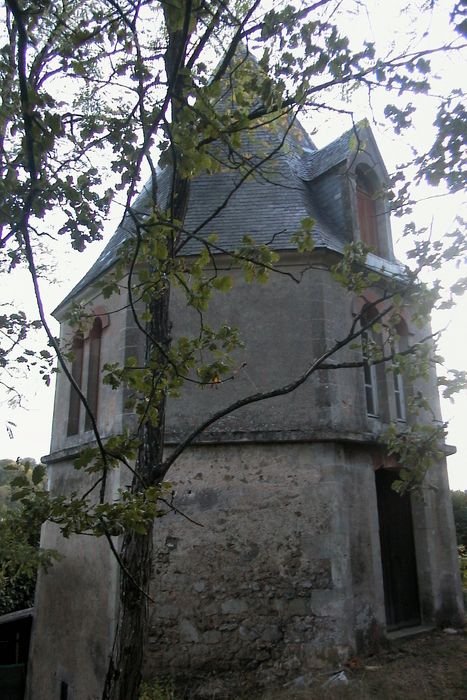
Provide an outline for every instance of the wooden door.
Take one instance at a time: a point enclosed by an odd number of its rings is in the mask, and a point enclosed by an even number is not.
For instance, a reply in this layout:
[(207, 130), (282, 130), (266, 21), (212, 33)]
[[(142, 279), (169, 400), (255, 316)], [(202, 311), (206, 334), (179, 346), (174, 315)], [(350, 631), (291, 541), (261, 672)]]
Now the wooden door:
[(391, 488), (393, 481), (399, 477), (397, 471), (384, 469), (380, 469), (375, 472), (376, 480), (381, 550), (386, 616), (388, 631), (417, 625), (421, 623), (416, 560), (410, 499), (409, 495), (401, 496)]

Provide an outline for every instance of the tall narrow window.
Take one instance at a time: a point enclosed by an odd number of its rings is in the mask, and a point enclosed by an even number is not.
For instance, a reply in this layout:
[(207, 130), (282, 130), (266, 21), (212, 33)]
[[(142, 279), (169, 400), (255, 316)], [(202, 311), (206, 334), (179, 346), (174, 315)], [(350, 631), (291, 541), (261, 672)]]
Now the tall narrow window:
[[(92, 416), (97, 417), (99, 396), (101, 341), (103, 329), (109, 325), (108, 315), (102, 307), (98, 307), (93, 310), (94, 320), (91, 330), (86, 340), (81, 332), (76, 334), (73, 340), (72, 353), (71, 374), (85, 396)], [(68, 436), (77, 435), (82, 427), (80, 416), (82, 412), (80, 396), (72, 387), (70, 396), (67, 431)], [(86, 412), (83, 428), (87, 431), (92, 429), (92, 417)]]
[[(400, 372), (393, 372), (394, 396), (395, 402), (396, 416), (397, 420), (406, 421), (406, 401), (404, 385), (404, 378)], [(397, 328), (399, 339), (393, 341), (392, 346), (393, 353), (396, 354), (407, 349), (408, 347), (408, 331), (405, 322), (402, 320)]]
[(364, 376), (365, 394), (367, 414), (373, 416), (378, 416), (378, 404), (377, 381), (376, 370), (375, 365), (371, 363), (369, 355), (369, 348), (374, 341), (373, 334), (371, 329), (362, 332), (363, 355), (364, 365), (363, 363)]
[[(100, 361), (101, 342), (102, 330), (102, 321), (98, 316), (95, 320), (89, 336), (89, 352), (88, 367), (87, 390), (86, 395), (88, 405), (95, 419), (97, 418), (99, 387)], [(91, 417), (86, 412), (85, 423), (85, 430), (90, 430), (92, 427)]]
[(404, 421), (406, 420), (405, 401), (403, 382), (403, 379), (400, 373), (393, 372), (394, 384), (394, 393), (396, 408), (396, 416), (398, 420)]
[[(72, 358), (71, 373), (74, 380), (79, 387), (81, 387), (83, 364), (83, 360), (84, 342), (82, 333), (79, 333), (74, 336), (72, 347)], [(70, 390), (69, 412), (68, 417), (67, 436), (76, 435), (79, 431), (80, 407), (80, 398), (77, 392), (72, 386)]]
[[(393, 369), (392, 373), (393, 377), (393, 387), (395, 406), (397, 420), (406, 421), (405, 399), (404, 384), (402, 375)], [(392, 344), (392, 351), (396, 356), (400, 351), (400, 346), (399, 341), (395, 340)]]
[(356, 183), (356, 187), (358, 219), (361, 240), (368, 246), (378, 252), (378, 232), (375, 197), (376, 189), (371, 169), (366, 170), (359, 166), (356, 172), (357, 176)]

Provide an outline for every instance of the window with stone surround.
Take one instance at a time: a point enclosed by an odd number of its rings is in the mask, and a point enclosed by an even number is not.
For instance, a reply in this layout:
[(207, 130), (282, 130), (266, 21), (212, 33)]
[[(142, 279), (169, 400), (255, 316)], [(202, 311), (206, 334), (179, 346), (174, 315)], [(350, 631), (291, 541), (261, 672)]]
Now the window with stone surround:
[[(86, 395), (88, 406), (96, 421), (97, 420), (98, 410), (100, 363), (102, 331), (103, 328), (101, 319), (98, 316), (94, 321), (88, 340), (88, 362), (87, 385)], [(92, 430), (92, 421), (88, 412), (86, 412), (85, 421), (85, 430)]]
[[(72, 348), (72, 354), (71, 375), (78, 386), (81, 387), (83, 368), (84, 340), (82, 333), (76, 333), (73, 339)], [(68, 414), (67, 435), (70, 436), (78, 434), (79, 432), (80, 413), (81, 403), (79, 395), (75, 388), (71, 386), (70, 391), (69, 410)]]
[(378, 392), (377, 385), (378, 384), (375, 364), (370, 361), (370, 352), (369, 348), (376, 342), (372, 330), (369, 329), (362, 332), (362, 337), (363, 358), (364, 362), (363, 369), (365, 391), (366, 411), (369, 416), (378, 416), (379, 410)]
[[(395, 405), (396, 417), (398, 421), (406, 421), (406, 394), (403, 375), (399, 372), (393, 372), (393, 388)], [(408, 349), (408, 328), (403, 318), (397, 326), (397, 336), (392, 342), (392, 351), (395, 355)]]
[[(93, 416), (97, 421), (98, 414), (101, 356), (101, 346), (103, 329), (109, 324), (108, 315), (100, 309), (94, 311), (95, 317), (91, 328), (86, 337), (81, 331), (73, 337), (71, 373), (76, 383), (86, 397), (87, 403)], [(67, 436), (78, 435), (82, 429), (82, 418), (84, 409), (77, 391), (71, 386), (70, 393), (67, 429)], [(92, 421), (89, 414), (85, 411), (84, 420), (84, 431), (92, 430)]]
[(362, 311), (360, 322), (364, 329), (361, 336), (363, 363), (363, 375), (366, 409), (367, 416), (379, 418), (384, 421), (389, 419), (387, 379), (384, 363), (377, 361), (383, 353), (383, 338), (382, 333), (379, 329), (378, 316), (378, 310), (370, 303), (367, 308)]

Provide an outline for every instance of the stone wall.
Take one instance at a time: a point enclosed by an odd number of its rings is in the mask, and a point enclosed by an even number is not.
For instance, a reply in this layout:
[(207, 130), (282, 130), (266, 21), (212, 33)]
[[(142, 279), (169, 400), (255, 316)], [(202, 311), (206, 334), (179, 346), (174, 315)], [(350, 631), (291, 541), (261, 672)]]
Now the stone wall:
[[(99, 700), (107, 668), (115, 621), (115, 607), (117, 599), (117, 567), (115, 559), (105, 539), (82, 536), (63, 537), (56, 526), (49, 523), (42, 528), (41, 546), (57, 550), (61, 558), (46, 572), (40, 572), (36, 589), (32, 635), (28, 671), (28, 685), (26, 697), (32, 700), (58, 700), (63, 697), (62, 686), (66, 687), (68, 700)], [(49, 465), (50, 488), (55, 495), (91, 485), (91, 481), (75, 470), (70, 461)], [(109, 487), (115, 492), (118, 485), (118, 474), (110, 474)]]
[[(174, 511), (156, 521), (154, 576), (151, 594), (156, 603), (150, 606), (150, 629), (144, 673), (146, 677), (170, 675), (181, 682), (202, 683), (213, 677), (226, 683), (225, 688), (283, 683), (305, 672), (315, 674), (381, 642), (385, 634), (385, 615), (374, 469), (379, 463), (371, 446), (333, 442), (278, 442), (194, 446), (179, 461), (170, 474)], [(117, 567), (106, 542), (84, 537), (61, 538), (51, 525), (43, 531), (43, 546), (56, 547), (64, 557), (39, 579), (31, 655), (29, 700), (58, 699), (62, 681), (66, 683), (73, 700), (99, 700), (113, 635), (117, 597)], [(460, 622), (462, 605), (456, 567), (445, 469), (442, 465), (428, 478), (436, 490), (428, 488), (421, 498), (413, 499), (414, 529), (423, 624)], [(77, 486), (82, 476), (63, 460), (50, 466), (51, 487), (55, 493)]]
[(373, 469), (371, 463), (352, 465), (346, 450), (330, 443), (302, 444), (285, 443), (274, 445), (237, 445), (194, 448), (172, 472), (175, 506), (192, 520), (171, 512), (156, 524), (153, 598), (157, 601), (151, 615), (151, 631), (145, 672), (147, 676), (169, 673), (179, 677), (250, 673), (259, 685), (326, 665), (338, 663), (354, 651), (369, 630), (381, 629), (384, 622), (381, 575), (378, 551)]

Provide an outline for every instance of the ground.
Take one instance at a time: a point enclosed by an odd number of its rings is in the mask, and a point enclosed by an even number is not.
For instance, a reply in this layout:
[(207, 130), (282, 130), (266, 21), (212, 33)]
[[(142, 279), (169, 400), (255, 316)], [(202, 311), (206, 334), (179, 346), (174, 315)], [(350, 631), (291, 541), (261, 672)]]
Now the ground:
[(334, 687), (322, 687), (326, 680), (332, 680), (333, 676), (323, 676), (323, 680), (312, 688), (286, 692), (281, 691), (264, 696), (264, 700), (324, 700), (338, 698), (347, 698), (355, 700), (364, 700), (376, 698), (380, 700), (414, 700), (446, 698), (461, 700), (467, 700), (467, 633), (450, 634), (443, 632), (432, 632), (425, 635), (392, 643), (387, 651), (372, 657), (351, 659), (344, 672), (349, 684), (335, 682)]
[[(214, 680), (205, 679), (183, 693), (177, 693), (166, 686), (152, 689), (142, 696), (144, 700), (178, 700), (182, 698), (206, 700), (249, 700), (332, 700), (336, 699), (363, 700), (434, 700), (440, 699), (467, 700), (467, 629), (453, 634), (441, 631), (434, 631), (412, 638), (392, 641), (387, 650), (371, 657), (353, 658), (333, 675), (323, 672), (295, 679), (295, 685), (279, 688), (261, 694), (231, 695), (226, 687)], [(342, 674), (339, 682), (338, 673)]]

